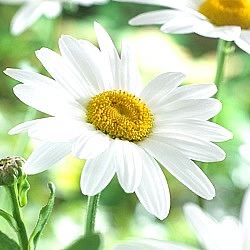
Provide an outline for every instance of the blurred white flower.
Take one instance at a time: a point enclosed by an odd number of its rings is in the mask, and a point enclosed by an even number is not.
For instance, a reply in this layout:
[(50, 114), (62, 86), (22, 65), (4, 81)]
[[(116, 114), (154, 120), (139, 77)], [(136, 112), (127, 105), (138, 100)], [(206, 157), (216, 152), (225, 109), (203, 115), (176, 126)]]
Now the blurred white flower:
[(218, 38), (228, 41), (234, 41), (240, 48), (250, 54), (250, 2), (247, 0), (230, 0), (232, 1), (224, 0), (115, 0), (121, 2), (132, 2), (136, 3), (157, 5), (169, 8), (171, 9), (148, 12), (148, 13), (141, 14), (130, 20), (130, 24), (135, 25), (163, 24), (161, 31), (168, 33), (182, 34), (191, 33), (195, 33), (205, 37)]
[[(201, 208), (194, 204), (189, 204), (185, 205), (184, 210), (186, 217), (193, 227), (199, 238), (201, 244), (205, 250), (249, 250), (250, 248), (250, 187), (245, 195), (241, 210), (241, 219), (239, 222), (236, 218), (227, 216), (220, 221), (217, 221), (209, 215), (200, 209)], [(147, 239), (141, 239), (143, 240), (131, 241), (126, 243), (122, 243), (114, 247), (114, 250), (188, 250), (195, 249), (185, 245), (181, 245), (177, 243), (163, 242), (163, 241)]]
[(223, 160), (225, 156), (224, 151), (212, 142), (220, 142), (232, 138), (231, 133), (222, 127), (207, 120), (216, 115), (221, 110), (221, 104), (218, 100), (210, 98), (217, 90), (215, 84), (206, 84), (178, 87), (185, 76), (181, 73), (164, 73), (153, 80), (143, 89), (132, 48), (124, 42), (120, 57), (110, 37), (102, 27), (96, 23), (95, 28), (100, 50), (88, 41), (75, 39), (69, 36), (64, 36), (59, 40), (60, 55), (44, 47), (35, 54), (54, 79), (49, 78), (39, 74), (16, 69), (6, 69), (6, 74), (23, 83), (16, 86), (13, 91), (20, 100), (38, 110), (53, 116), (23, 123), (11, 130), (10, 134), (26, 132), (32, 137), (42, 141), (41, 145), (32, 153), (23, 169), (28, 174), (36, 174), (49, 168), (55, 163), (70, 153), (81, 159), (87, 159), (81, 178), (81, 187), (83, 194), (92, 196), (102, 191), (109, 183), (116, 173), (123, 189), (129, 193), (135, 192), (145, 208), (160, 219), (164, 219), (168, 214), (170, 206), (170, 196), (166, 180), (159, 166), (158, 161), (172, 174), (197, 195), (209, 200), (215, 196), (215, 191), (213, 186), (206, 176), (192, 160), (210, 162)]
[(0, 0), (0, 4), (9, 4), (11, 5), (22, 4), (22, 6), (17, 12), (13, 18), (11, 24), (11, 33), (14, 35), (19, 35), (35, 23), (41, 16), (45, 16), (48, 18), (54, 18), (60, 15), (64, 3), (69, 2), (80, 5), (87, 6), (94, 4), (99, 4), (107, 2), (109, 0)]
[(132, 241), (126, 243), (120, 244), (114, 247), (113, 250), (195, 250), (195, 249), (184, 245), (167, 242), (157, 240), (149, 239), (142, 239), (144, 240)]
[(246, 193), (242, 204), (241, 213), (241, 217), (240, 221), (233, 217), (228, 216), (223, 218), (221, 221), (217, 221), (209, 215), (200, 209), (197, 205), (191, 204), (187, 204), (184, 208), (185, 213), (188, 220), (191, 224), (196, 232), (199, 238), (201, 245), (207, 250), (249, 250), (250, 248), (250, 189)]

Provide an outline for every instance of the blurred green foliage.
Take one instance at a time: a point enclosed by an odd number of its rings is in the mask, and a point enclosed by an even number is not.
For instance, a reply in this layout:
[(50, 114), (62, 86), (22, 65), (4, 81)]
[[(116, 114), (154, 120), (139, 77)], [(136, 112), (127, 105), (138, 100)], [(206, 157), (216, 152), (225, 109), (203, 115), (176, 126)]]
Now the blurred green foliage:
[[(47, 74), (35, 57), (34, 51), (42, 47), (48, 47), (54, 50), (58, 50), (57, 41), (61, 34), (67, 34), (96, 42), (92, 23), (96, 20), (106, 28), (119, 48), (122, 39), (128, 37), (137, 39), (137, 33), (142, 39), (152, 32), (167, 46), (174, 45), (175, 50), (181, 50), (176, 57), (181, 56), (179, 60), (188, 56), (189, 61), (205, 63), (214, 68), (215, 62), (216, 40), (209, 39), (194, 35), (169, 35), (160, 33), (157, 27), (130, 27), (127, 23), (129, 19), (139, 13), (160, 8), (142, 5), (111, 2), (105, 5), (86, 7), (66, 7), (61, 17), (54, 20), (42, 18), (31, 28), (19, 37), (13, 37), (9, 31), (9, 24), (18, 7), (0, 5), (0, 120), (1, 127), (0, 134), (0, 157), (15, 154), (16, 146), (20, 137), (7, 135), (8, 130), (24, 120), (27, 107), (14, 96), (12, 89), (17, 83), (3, 74), (3, 70), (8, 67), (33, 67), (38, 71)], [(234, 133), (234, 139), (221, 145), (229, 155), (226, 160), (220, 163), (210, 164), (205, 169), (208, 175), (216, 187), (217, 195), (213, 201), (205, 201), (205, 206), (215, 217), (220, 218), (224, 213), (238, 216), (241, 200), (245, 189), (250, 183), (250, 162), (240, 152), (240, 148), (244, 143), (250, 149), (250, 128), (249, 124), (250, 116), (250, 70), (248, 66), (250, 62), (250, 56), (236, 48), (235, 54), (228, 59), (226, 78), (222, 86), (219, 97), (223, 103), (223, 110), (216, 121)], [(130, 238), (143, 237), (165, 239), (186, 243), (196, 246), (198, 244), (183, 215), (182, 208), (186, 202), (197, 202), (196, 196), (165, 171), (166, 177), (168, 181), (172, 198), (170, 216), (162, 223), (150, 215), (142, 208), (134, 194), (126, 194), (120, 187), (115, 178), (102, 194), (100, 207), (97, 218), (97, 227), (105, 236), (105, 249), (109, 249), (116, 242)], [(24, 211), (24, 217), (30, 232), (38, 216), (39, 209), (48, 199), (47, 183), (51, 180), (57, 185), (57, 195), (55, 207), (50, 222), (44, 232), (38, 249), (59, 250), (67, 246), (70, 242), (79, 238), (83, 234), (86, 211), (86, 198), (81, 194), (79, 186), (79, 178), (84, 162), (69, 157), (52, 170), (30, 177), (31, 189), (29, 193), (29, 204)], [(3, 189), (0, 189), (0, 208), (8, 208), (9, 204)], [(187, 76), (193, 79), (212, 82), (214, 76), (210, 75), (208, 79), (204, 79), (200, 72), (194, 68), (195, 76)], [(147, 69), (141, 68), (143, 79), (148, 81), (155, 76)], [(161, 54), (156, 47), (148, 47), (147, 51), (153, 51), (160, 60), (168, 62), (169, 58), (160, 58)], [(9, 232), (9, 236), (15, 238), (7, 224), (0, 218), (1, 229)], [(31, 142), (22, 156), (27, 157), (33, 149), (33, 143)], [(149, 62), (153, 68), (156, 61)], [(37, 118), (45, 115), (38, 113)], [(168, 71), (167, 65), (164, 70)]]

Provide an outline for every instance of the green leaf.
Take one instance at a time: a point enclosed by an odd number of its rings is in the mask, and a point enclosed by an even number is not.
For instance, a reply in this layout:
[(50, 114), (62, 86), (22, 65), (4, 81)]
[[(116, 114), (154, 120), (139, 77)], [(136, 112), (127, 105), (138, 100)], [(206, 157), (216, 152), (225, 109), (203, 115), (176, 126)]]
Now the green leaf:
[(0, 244), (1, 250), (20, 250), (20, 248), (18, 244), (12, 239), (10, 239), (7, 235), (0, 231)]
[(36, 249), (37, 243), (40, 237), (42, 232), (46, 225), (52, 212), (54, 206), (55, 196), (55, 187), (53, 183), (49, 183), (48, 186), (50, 190), (50, 196), (48, 200), (47, 205), (45, 206), (41, 209), (37, 223), (30, 237), (29, 241), (29, 245), (32, 246), (32, 245), (34, 246), (30, 248), (32, 249)]
[(65, 249), (66, 250), (96, 250), (100, 249), (101, 243), (101, 235), (99, 234), (90, 234), (92, 235), (87, 235), (79, 239), (74, 243), (70, 246)]
[(16, 232), (18, 231), (15, 219), (14, 218), (14, 217), (5, 211), (1, 209), (0, 210), (0, 216), (2, 216), (9, 224)]

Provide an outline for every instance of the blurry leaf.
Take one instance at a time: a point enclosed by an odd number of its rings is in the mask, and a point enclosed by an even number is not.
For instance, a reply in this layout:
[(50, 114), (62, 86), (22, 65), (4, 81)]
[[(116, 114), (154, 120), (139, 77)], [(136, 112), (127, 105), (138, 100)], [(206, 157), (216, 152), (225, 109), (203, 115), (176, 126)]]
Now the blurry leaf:
[(18, 199), (20, 207), (24, 207), (27, 203), (27, 194), (30, 188), (30, 185), (27, 179), (27, 177), (28, 176), (24, 175), (20, 177), (18, 181)]
[(65, 249), (66, 250), (98, 250), (100, 248), (101, 242), (101, 235), (99, 234), (93, 234), (91, 235), (87, 235), (79, 239), (74, 243), (70, 246)]
[(2, 232), (0, 230), (0, 242), (1, 250), (20, 250), (20, 248), (17, 243), (13, 240), (11, 239), (6, 235)]
[(13, 216), (8, 213), (5, 211), (1, 209), (0, 210), (0, 216), (2, 216), (9, 224), (15, 231), (17, 231), (17, 227), (16, 222)]
[(52, 212), (54, 206), (55, 196), (55, 187), (53, 183), (49, 183), (48, 186), (51, 192), (47, 205), (45, 206), (41, 209), (37, 223), (31, 235), (29, 240), (29, 244), (30, 246), (33, 245), (33, 248), (31, 249), (36, 249), (37, 243), (41, 234), (47, 223)]

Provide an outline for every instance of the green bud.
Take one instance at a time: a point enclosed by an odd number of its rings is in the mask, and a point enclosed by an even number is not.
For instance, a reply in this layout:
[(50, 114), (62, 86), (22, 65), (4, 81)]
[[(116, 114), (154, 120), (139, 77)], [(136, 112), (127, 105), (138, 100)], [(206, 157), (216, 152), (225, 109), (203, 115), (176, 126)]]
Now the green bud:
[(23, 207), (27, 205), (28, 201), (28, 197), (27, 197), (29, 189), (30, 189), (30, 185), (27, 179), (27, 177), (28, 176), (25, 175), (21, 176), (18, 180), (17, 186), (18, 188), (18, 195), (19, 199), (18, 199), (20, 207)]
[(23, 175), (22, 171), (22, 167), (25, 162), (25, 160), (21, 157), (6, 157), (8, 158), (1, 159), (0, 162), (0, 186), (5, 186), (12, 185)]

